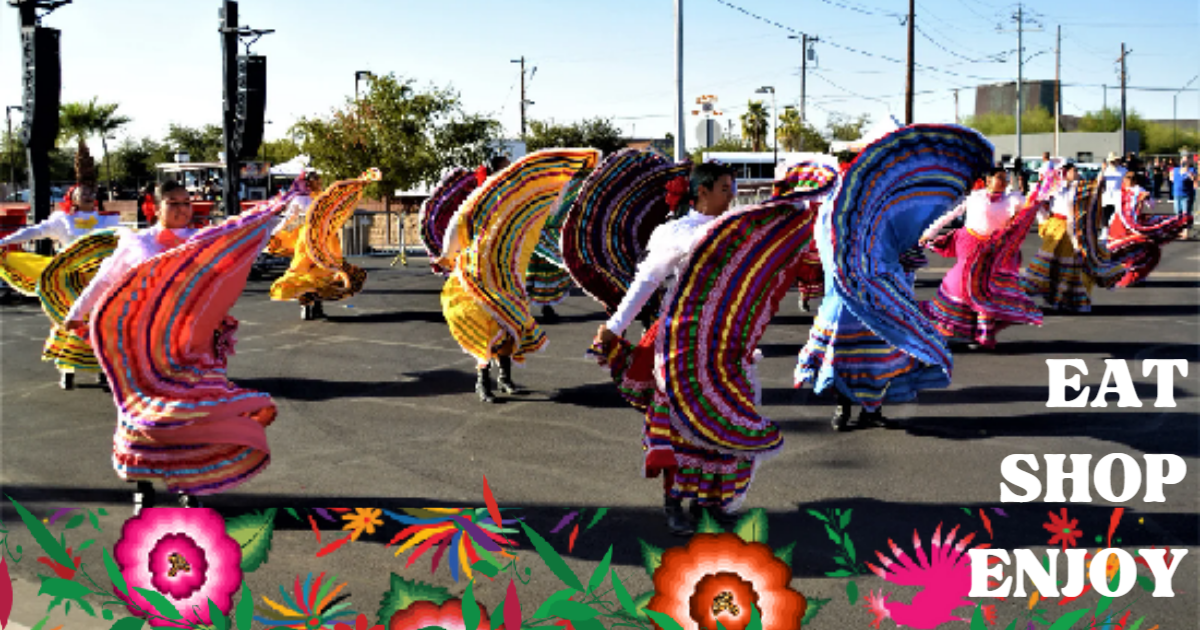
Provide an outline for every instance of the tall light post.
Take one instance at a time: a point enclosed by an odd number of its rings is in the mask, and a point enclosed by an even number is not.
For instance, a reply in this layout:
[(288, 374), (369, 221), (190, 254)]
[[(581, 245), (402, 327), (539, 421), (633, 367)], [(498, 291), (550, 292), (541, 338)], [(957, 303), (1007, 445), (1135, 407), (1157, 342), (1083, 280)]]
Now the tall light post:
[(12, 149), (13, 140), (12, 135), (12, 126), (11, 113), (14, 111), (24, 111), (23, 106), (6, 106), (6, 112), (7, 130), (5, 151), (8, 155), (10, 170), (10, 186), (15, 192), (15, 153)]
[(778, 164), (777, 112), (776, 107), (775, 88), (771, 86), (765, 86), (758, 89), (756, 93), (761, 94), (770, 93), (772, 97), (772, 108), (773, 126), (772, 133), (774, 158), (773, 167)]
[(368, 71), (356, 71), (355, 76), (355, 97), (356, 103), (359, 99), (359, 84), (364, 79), (373, 79), (375, 78), (372, 72)]
[(1200, 75), (1195, 76), (1182, 88), (1174, 93), (1173, 98), (1173, 137), (1172, 142), (1173, 144), (1177, 143), (1177, 128), (1178, 124), (1177, 105), (1177, 96), (1188, 89), (1193, 82), (1200, 78)]

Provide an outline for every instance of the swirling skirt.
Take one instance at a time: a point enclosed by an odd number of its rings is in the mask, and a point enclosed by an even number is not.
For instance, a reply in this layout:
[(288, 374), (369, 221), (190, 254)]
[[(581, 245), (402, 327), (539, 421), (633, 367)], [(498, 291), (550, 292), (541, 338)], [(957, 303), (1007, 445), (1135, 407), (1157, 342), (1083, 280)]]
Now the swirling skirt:
[(37, 285), (42, 273), (53, 258), (25, 252), (13, 252), (0, 250), (0, 278), (18, 292), (28, 297), (37, 297)]
[(1071, 312), (1090, 312), (1090, 292), (1093, 282), (1085, 271), (1082, 259), (1076, 252), (1067, 230), (1067, 224), (1064, 218), (1054, 216), (1039, 227), (1039, 236), (1043, 239), (1038, 253), (1022, 274), (1021, 286), (1031, 298), (1041, 298), (1048, 308)]
[(554, 306), (564, 301), (569, 294), (572, 284), (572, 280), (568, 271), (551, 263), (541, 256), (534, 254), (527, 269), (526, 278), (527, 291), (531, 302), (536, 305), (543, 306)]

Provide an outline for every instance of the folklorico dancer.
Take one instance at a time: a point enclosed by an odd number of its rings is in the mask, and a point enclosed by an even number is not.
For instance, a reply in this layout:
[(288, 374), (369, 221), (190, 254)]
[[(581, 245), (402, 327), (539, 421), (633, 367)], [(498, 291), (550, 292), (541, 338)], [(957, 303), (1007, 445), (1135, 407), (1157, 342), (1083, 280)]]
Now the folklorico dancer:
[[(801, 263), (797, 275), (797, 282), (800, 310), (806, 313), (811, 311), (811, 299), (823, 297), (825, 293), (824, 278), (824, 273), (815, 239), (813, 239), (800, 255)], [(783, 177), (776, 181), (773, 186), (772, 197), (779, 197), (786, 194), (795, 184), (787, 181), (787, 171)], [(818, 211), (822, 203), (831, 201), (836, 192), (834, 189), (828, 199), (811, 202), (814, 211)], [(849, 162), (838, 164), (839, 175), (843, 175), (849, 167)]]
[(1163, 245), (1178, 238), (1191, 226), (1193, 219), (1191, 214), (1156, 216), (1149, 214), (1151, 195), (1136, 184), (1136, 175), (1131, 172), (1126, 174), (1121, 193), (1121, 206), (1109, 225), (1107, 245), (1109, 252), (1120, 259), (1126, 271), (1118, 283), (1120, 287), (1136, 286), (1143, 283), (1159, 262)]
[(491, 380), (491, 366), (494, 360), (499, 366), (498, 384), (503, 394), (523, 393), (512, 380), (512, 364), (524, 362), (525, 356), (541, 350), (548, 341), (532, 315), (524, 277), (554, 199), (579, 170), (593, 168), (601, 156), (595, 149), (553, 149), (531, 153), (493, 175), (471, 193), (455, 214), (445, 235), (443, 256), (434, 262), (435, 267), (452, 271), (441, 293), (443, 312), (451, 332), (464, 351), (476, 360), (477, 373), (476, 392), (482, 402), (495, 403)]
[[(1042, 313), (1019, 288), (1020, 250), (1039, 205), (1058, 177), (1056, 171), (1044, 170), (1037, 190), (1031, 194), (1028, 203), (1022, 195), (1014, 192), (1006, 193), (1007, 174), (1003, 168), (996, 167), (987, 175), (987, 189), (972, 192), (957, 206), (930, 226), (920, 238), (923, 245), (939, 241), (935, 248), (942, 256), (955, 258), (956, 262), (944, 278), (934, 300), (921, 302), (921, 308), (943, 334), (951, 340), (991, 348), (995, 346), (998, 332), (1014, 324), (1041, 325)], [(952, 221), (965, 215), (964, 226), (939, 240), (939, 232)]]
[(275, 301), (298, 301), (301, 306), (303, 320), (308, 321), (324, 316), (323, 301), (335, 301), (351, 297), (361, 291), (366, 278), (366, 271), (346, 261), (342, 253), (341, 235), (342, 227), (352, 217), (367, 185), (381, 180), (381, 173), (373, 167), (356, 179), (336, 182), (314, 199), (305, 216), (296, 241), (294, 254), (288, 270), (272, 284), (270, 298)]
[[(832, 187), (837, 171), (832, 165), (799, 165), (813, 185), (791, 197), (729, 212), (734, 190), (733, 173), (727, 166), (709, 163), (693, 168), (689, 187), (668, 186), (668, 202), (685, 212), (655, 230), (649, 240), (647, 254), (615, 314), (599, 331), (588, 353), (609, 370), (624, 397), (645, 414), (643, 475), (648, 478), (663, 476), (664, 509), (670, 531), (686, 536), (705, 511), (727, 526), (744, 501), (758, 466), (781, 450), (784, 441), (778, 426), (758, 413), (762, 390), (757, 378), (757, 365), (762, 356), (756, 346), (786, 293), (794, 284), (799, 252), (811, 237), (813, 212), (807, 201)], [(673, 279), (656, 322), (650, 326), (636, 347), (619, 337), (666, 280)], [(683, 510), (683, 500), (691, 500), (689, 513)]]
[(1094, 280), (1086, 273), (1078, 242), (1076, 220), (1074, 209), (1079, 186), (1077, 167), (1068, 162), (1061, 169), (1061, 183), (1053, 194), (1049, 211), (1042, 209), (1038, 212), (1039, 229), (1038, 234), (1043, 239), (1039, 251), (1022, 274), (1021, 282), (1024, 290), (1032, 298), (1040, 298), (1048, 310), (1086, 313), (1090, 311), (1090, 292)]
[(592, 171), (588, 169), (577, 173), (568, 184), (563, 187), (555, 201), (544, 225), (530, 263), (527, 275), (527, 290), (533, 305), (541, 305), (541, 315), (543, 323), (555, 323), (560, 319), (553, 307), (567, 298), (574, 283), (565, 263), (561, 248), (562, 232), (563, 225), (571, 206), (580, 193), (582, 186)]
[[(854, 427), (896, 427), (882, 415), (882, 404), (915, 401), (919, 390), (949, 386), (953, 360), (941, 333), (920, 309), (913, 294), (911, 266), (920, 263), (902, 261), (931, 223), (966, 193), (979, 174), (989, 167), (993, 149), (978, 133), (958, 126), (914, 125), (892, 132), (868, 146), (852, 164), (833, 203), (823, 205), (818, 220), (818, 247), (826, 274), (826, 293), (798, 362), (794, 379), (797, 387), (809, 382), (818, 395), (833, 387), (839, 399), (831, 424), (839, 432)], [(856, 424), (849, 424), (853, 404), (863, 407)]]
[(455, 168), (446, 174), (421, 207), (418, 218), (421, 240), (431, 264), (432, 271), (436, 274), (449, 275), (449, 270), (443, 269), (432, 263), (442, 257), (446, 233), (456, 212), (472, 191), (487, 179), (486, 169), (481, 178), (479, 173), (462, 168)]
[(238, 387), (227, 379), (227, 358), (234, 353), (238, 321), (227, 314), (244, 289), (254, 259), (262, 251), (289, 197), (281, 196), (263, 207), (201, 231), (189, 229), (193, 209), (187, 191), (174, 181), (163, 185), (158, 224), (144, 231), (123, 233), (117, 251), (105, 264), (68, 314), (66, 327), (80, 335), (89, 335), (111, 384), (118, 415), (113, 450), (113, 466), (120, 479), (137, 483), (135, 511), (155, 505), (153, 479), (162, 481), (184, 507), (199, 505), (194, 497), (223, 492), (242, 484), (265, 469), (270, 459), (264, 428), (275, 419), (276, 408), (268, 395)]
[[(67, 391), (75, 387), (75, 372), (96, 372), (102, 388), (107, 386), (89, 346), (80, 339), (73, 339), (60, 328), (63, 312), (95, 272), (99, 262), (112, 253), (117, 239), (110, 231), (120, 225), (119, 214), (99, 212), (96, 207), (94, 163), (85, 144), (81, 141), (75, 162), (77, 183), (67, 193), (58, 208), (43, 222), (20, 230), (0, 240), (0, 248), (41, 239), (50, 239), (55, 242), (58, 255), (50, 257), (23, 252), (0, 251), (0, 276), (22, 295), (41, 298), (44, 309), (54, 324), (43, 351), (43, 359), (55, 362), (60, 374), (60, 386)], [(100, 231), (105, 233), (77, 247), (71, 246), (81, 238)]]
[(307, 170), (296, 178), (288, 192), (293, 195), (267, 246), (267, 253), (282, 258), (290, 258), (294, 257), (299, 235), (315, 196), (321, 193), (321, 176), (316, 170)]

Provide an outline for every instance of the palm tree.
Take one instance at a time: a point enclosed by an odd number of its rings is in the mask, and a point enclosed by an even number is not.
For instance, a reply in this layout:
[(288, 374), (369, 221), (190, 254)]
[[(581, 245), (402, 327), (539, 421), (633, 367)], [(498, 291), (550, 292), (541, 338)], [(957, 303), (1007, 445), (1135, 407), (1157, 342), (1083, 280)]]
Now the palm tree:
[(108, 185), (110, 200), (112, 193), (112, 182), (110, 162), (106, 141), (108, 135), (120, 129), (131, 121), (129, 117), (115, 114), (119, 104), (99, 104), (94, 96), (90, 103), (79, 102), (62, 104), (60, 108), (60, 140), (65, 141), (76, 139), (84, 145), (88, 136), (99, 135), (104, 152), (105, 168), (108, 173)]
[(786, 151), (790, 152), (800, 150), (803, 140), (803, 123), (797, 109), (788, 106), (779, 117), (779, 126), (776, 132)]
[(765, 143), (769, 126), (768, 122), (769, 118), (762, 101), (749, 101), (747, 111), (740, 118), (743, 136), (749, 140), (753, 151), (757, 152), (762, 151)]

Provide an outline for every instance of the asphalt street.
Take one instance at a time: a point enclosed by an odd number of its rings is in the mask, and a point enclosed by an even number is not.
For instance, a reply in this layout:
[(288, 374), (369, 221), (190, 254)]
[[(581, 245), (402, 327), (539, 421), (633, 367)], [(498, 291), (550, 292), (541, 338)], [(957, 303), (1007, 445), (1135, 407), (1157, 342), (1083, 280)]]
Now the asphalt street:
[[(792, 386), (792, 374), (814, 314), (800, 312), (794, 293), (786, 299), (761, 344), (765, 414), (783, 426), (785, 451), (760, 470), (746, 504), (770, 512), (772, 544), (797, 540), (796, 576), (806, 596), (835, 599), (813, 628), (865, 627), (871, 615), (846, 603), (843, 580), (822, 577), (833, 568), (831, 543), (808, 509), (854, 508), (856, 541), (862, 550), (884, 550), (889, 537), (909, 548), (914, 528), (926, 541), (940, 522), (980, 530), (980, 520), (963, 512), (1002, 506), (1008, 516), (995, 521), (997, 548), (1046, 546), (1046, 504), (999, 504), (1000, 462), (1009, 454), (1126, 454), (1175, 453), (1190, 467), (1184, 483), (1166, 488), (1166, 503), (1127, 502), (1121, 547), (1182, 546), (1192, 550), (1175, 580), (1180, 597), (1138, 603), (1141, 612), (1163, 628), (1193, 628), (1200, 615), (1196, 554), (1200, 541), (1200, 397), (1200, 240), (1168, 245), (1161, 265), (1144, 287), (1095, 292), (1092, 314), (1046, 316), (1044, 325), (1006, 330), (994, 351), (957, 351), (951, 388), (923, 393), (918, 403), (884, 408), (904, 428), (834, 433), (828, 425), (834, 401)], [(582, 537), (567, 561), (583, 576), (616, 543), (615, 565), (628, 573), (635, 593), (650, 587), (645, 572), (636, 568), (638, 536), (664, 546), (676, 544), (661, 523), (659, 482), (639, 478), (641, 416), (622, 401), (604, 372), (583, 356), (604, 314), (590, 298), (576, 293), (558, 308), (562, 321), (545, 326), (551, 343), (515, 374), (530, 394), (483, 406), (473, 394), (473, 362), (452, 339), (440, 312), (441, 281), (419, 257), (392, 268), (388, 257), (355, 259), (370, 271), (364, 292), (345, 303), (326, 304), (327, 319), (303, 323), (297, 305), (269, 301), (270, 279), (251, 282), (232, 314), (242, 322), (236, 354), (229, 364), (233, 381), (272, 394), (280, 414), (268, 432), (273, 460), (267, 472), (230, 494), (214, 497), (205, 504), (231, 514), (267, 506), (322, 507), (481, 505), (483, 475), (504, 507), (522, 508), (530, 523), (545, 533), (571, 508), (610, 507), (606, 520)], [(115, 477), (110, 462), (114, 414), (111, 398), (89, 382), (71, 393), (59, 390), (54, 367), (38, 360), (48, 322), (35, 302), (0, 305), (0, 481), (4, 492), (41, 515), (56, 507), (107, 507), (113, 520), (130, 513), (130, 488)], [(278, 552), (254, 578), (271, 589), (311, 570), (377, 576), (354, 595), (372, 613), (390, 570), (402, 574), (404, 564), (374, 543), (359, 543), (318, 561), (312, 532), (300, 523), (279, 533)], [(1128, 360), (1143, 407), (1119, 408), (1113, 395), (1106, 408), (1047, 409), (1047, 358), (1083, 358), (1094, 393), (1108, 359)], [(1156, 379), (1143, 376), (1140, 362), (1149, 359), (1186, 359), (1190, 374), (1176, 379), (1174, 409), (1155, 408)], [(1096, 503), (1067, 506), (1090, 536), (1106, 530), (1113, 506), (1094, 496)], [(931, 255), (931, 266), (918, 274), (918, 298), (930, 298), (951, 261)], [(491, 584), (478, 595), (494, 608), (506, 585)], [(12, 570), (19, 579), (31, 580), (37, 565), (25, 561)], [(528, 588), (548, 594), (562, 586), (536, 579)], [(1023, 249), (1026, 262), (1033, 257), (1038, 240), (1034, 234)], [(14, 512), (4, 504), (5, 529), (13, 530)], [(13, 620), (30, 627), (41, 617), (20, 617)], [(885, 583), (873, 576), (862, 584), (877, 589)], [(443, 568), (433, 581), (453, 585)], [(565, 534), (550, 539), (565, 550)]]

